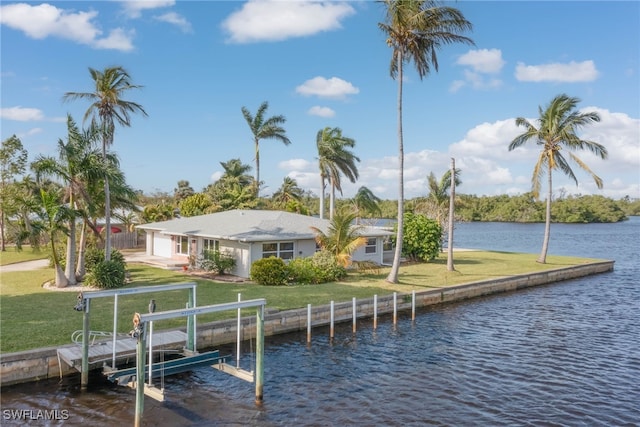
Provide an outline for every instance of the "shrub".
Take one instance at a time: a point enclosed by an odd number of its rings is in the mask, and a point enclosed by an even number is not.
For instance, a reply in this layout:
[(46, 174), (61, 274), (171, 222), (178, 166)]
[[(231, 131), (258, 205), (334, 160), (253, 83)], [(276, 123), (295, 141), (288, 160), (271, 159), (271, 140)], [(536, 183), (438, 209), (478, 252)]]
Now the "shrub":
[[(98, 263), (104, 262), (104, 250), (94, 247), (89, 249), (85, 253), (85, 268), (87, 272), (91, 272)], [(126, 269), (126, 262), (123, 255), (120, 251), (113, 249), (111, 252), (111, 260), (118, 263), (122, 265), (123, 269)]]
[(326, 250), (322, 250), (315, 253), (311, 258), (314, 268), (319, 276), (319, 280), (318, 283), (324, 283), (338, 280), (346, 275), (346, 269), (338, 264), (334, 255)]
[(125, 269), (123, 263), (118, 260), (113, 260), (105, 261), (103, 260), (93, 266), (92, 270), (87, 275), (85, 279), (85, 284), (89, 286), (93, 286), (105, 289), (112, 289), (122, 287), (125, 283)]
[(275, 257), (270, 257), (258, 260), (253, 263), (251, 267), (250, 274), (251, 279), (257, 283), (264, 286), (280, 286), (287, 285), (288, 281), (288, 268), (282, 259)]
[(226, 252), (214, 251), (203, 251), (199, 256), (197, 262), (198, 267), (207, 271), (213, 271), (219, 274), (226, 274), (236, 266), (236, 261), (232, 254)]
[(287, 267), (288, 269), (288, 279), (290, 283), (303, 284), (307, 285), (310, 284), (317, 284), (321, 282), (320, 275), (314, 266), (311, 257), (306, 258), (297, 258), (290, 261)]
[(423, 215), (408, 212), (404, 214), (404, 227), (402, 253), (413, 261), (429, 261), (436, 258), (441, 250), (441, 240), (442, 230), (438, 222)]

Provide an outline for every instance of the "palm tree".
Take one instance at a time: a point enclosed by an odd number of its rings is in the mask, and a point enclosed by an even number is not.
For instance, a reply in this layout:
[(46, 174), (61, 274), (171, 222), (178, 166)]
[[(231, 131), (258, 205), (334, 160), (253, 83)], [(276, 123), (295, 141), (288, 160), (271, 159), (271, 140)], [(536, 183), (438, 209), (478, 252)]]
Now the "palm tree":
[[(88, 100), (92, 103), (84, 114), (84, 122), (91, 116), (93, 121), (100, 124), (102, 136), (102, 151), (105, 162), (107, 158), (107, 150), (113, 143), (116, 124), (129, 128), (131, 123), (130, 117), (132, 113), (140, 113), (145, 116), (148, 115), (142, 106), (134, 102), (124, 100), (123, 96), (131, 89), (138, 89), (142, 86), (132, 84), (128, 73), (122, 66), (106, 67), (102, 72), (89, 67), (89, 72), (94, 84), (94, 92), (66, 92), (63, 100), (70, 100), (81, 99)], [(111, 230), (110, 221), (111, 209), (109, 185), (109, 180), (105, 177), (104, 181), (105, 203), (105, 260), (110, 260), (111, 248)]]
[[(427, 178), (427, 183), (429, 190), (428, 195), (426, 199), (427, 211), (440, 225), (444, 232), (448, 218), (449, 199), (450, 200), (449, 192), (451, 188), (451, 171), (449, 168), (443, 175), (439, 182), (432, 171)], [(455, 185), (456, 187), (462, 184), (460, 177), (461, 171), (460, 169), (455, 169)]]
[(330, 195), (330, 205), (329, 210), (331, 219), (334, 213), (335, 195), (335, 190), (342, 191), (340, 175), (343, 174), (353, 183), (357, 180), (359, 174), (355, 163), (361, 161), (353, 152), (347, 149), (355, 147), (355, 140), (342, 135), (342, 130), (337, 127), (334, 128), (327, 127), (317, 132), (316, 142), (317, 148), (321, 182), (320, 209), (320, 218), (324, 217), (324, 194), (325, 182), (329, 180), (331, 190)]
[(379, 23), (379, 27), (387, 36), (387, 43), (392, 49), (392, 57), (390, 67), (391, 78), (398, 80), (398, 154), (399, 177), (398, 222), (396, 248), (392, 268), (386, 280), (392, 283), (397, 283), (402, 249), (404, 206), (404, 160), (402, 116), (403, 64), (413, 61), (419, 76), (421, 80), (430, 73), (432, 67), (438, 72), (437, 50), (444, 44), (461, 43), (473, 44), (472, 40), (459, 34), (471, 29), (472, 25), (459, 10), (450, 7), (440, 6), (435, 0), (381, 0), (385, 4), (386, 19), (384, 23)]
[(281, 126), (286, 122), (286, 118), (282, 115), (278, 115), (268, 118), (264, 118), (269, 103), (265, 101), (259, 107), (254, 118), (247, 108), (243, 106), (241, 110), (244, 117), (249, 126), (254, 139), (255, 149), (256, 174), (255, 181), (256, 188), (255, 193), (256, 197), (259, 197), (260, 175), (259, 148), (259, 141), (263, 139), (275, 139), (279, 140), (286, 145), (292, 143), (286, 135), (286, 130)]
[(281, 205), (285, 205), (291, 201), (298, 201), (302, 199), (303, 195), (303, 191), (298, 185), (296, 180), (288, 176), (283, 179), (283, 182), (279, 189), (273, 194), (272, 199), (277, 203)]
[[(79, 204), (90, 205), (94, 204), (87, 191), (88, 183), (95, 182), (104, 178), (105, 173), (99, 149), (95, 148), (95, 144), (98, 140), (98, 133), (93, 126), (85, 132), (80, 132), (72, 117), (68, 114), (67, 121), (68, 136), (66, 144), (63, 140), (58, 140), (58, 158), (43, 156), (38, 156), (31, 166), (36, 173), (37, 179), (43, 176), (50, 176), (61, 179), (64, 183), (65, 192), (64, 201), (68, 203), (71, 212), (79, 212)], [(76, 225), (77, 217), (69, 217), (66, 263), (66, 269), (65, 274), (69, 285), (76, 285), (75, 269), (76, 265)]]
[(381, 201), (371, 190), (364, 186), (361, 186), (358, 190), (352, 201), (354, 207), (356, 212), (356, 224), (359, 224), (360, 217), (364, 214), (368, 213), (374, 215), (381, 215), (382, 212), (379, 204)]
[[(600, 121), (600, 116), (595, 112), (581, 113), (575, 109), (580, 99), (561, 94), (553, 99), (544, 110), (539, 106), (539, 117), (535, 124), (522, 117), (516, 118), (516, 125), (526, 129), (523, 133), (517, 136), (509, 145), (509, 151), (516, 149), (531, 140), (542, 147), (533, 171), (532, 182), (532, 192), (535, 198), (539, 197), (542, 176), (546, 173), (548, 189), (546, 204), (545, 229), (542, 250), (537, 262), (545, 264), (550, 234), (552, 189), (552, 172), (557, 169), (578, 183), (576, 176), (570, 166), (569, 161), (573, 161), (593, 178), (598, 188), (603, 188), (603, 183), (600, 177), (594, 174), (584, 162), (572, 152), (587, 149), (604, 160), (608, 155), (606, 148), (597, 142), (582, 140), (575, 133), (584, 126)], [(568, 158), (561, 153), (564, 149), (568, 154)]]
[(357, 213), (343, 209), (337, 211), (331, 220), (326, 233), (316, 227), (310, 227), (316, 234), (316, 241), (321, 248), (330, 252), (336, 257), (336, 261), (343, 267), (348, 267), (351, 263), (351, 254), (360, 247), (366, 244), (367, 239), (359, 234), (359, 226), (352, 226)]

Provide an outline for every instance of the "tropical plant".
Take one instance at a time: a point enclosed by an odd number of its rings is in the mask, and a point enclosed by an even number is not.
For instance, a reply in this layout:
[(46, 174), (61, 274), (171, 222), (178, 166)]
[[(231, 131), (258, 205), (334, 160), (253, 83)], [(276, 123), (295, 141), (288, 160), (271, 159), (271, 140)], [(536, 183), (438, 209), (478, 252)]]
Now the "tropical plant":
[(274, 193), (272, 197), (273, 201), (281, 206), (286, 206), (289, 202), (294, 201), (300, 201), (303, 196), (303, 191), (298, 185), (296, 180), (287, 176), (288, 177), (284, 177), (283, 182), (278, 190)]
[(435, 259), (438, 255), (441, 249), (441, 243), (442, 229), (438, 222), (423, 215), (406, 212), (404, 216), (403, 253), (407, 258), (413, 261), (429, 261)]
[(179, 180), (177, 184), (177, 188), (174, 189), (174, 198), (177, 203), (184, 199), (194, 194), (195, 193), (192, 187), (190, 186), (189, 181), (185, 180)]
[(250, 279), (263, 286), (284, 286), (288, 284), (288, 270), (284, 261), (280, 258), (271, 256), (273, 257), (263, 258), (256, 261), (251, 265), (250, 274)]
[(359, 176), (356, 164), (360, 160), (349, 148), (355, 147), (355, 140), (342, 135), (342, 130), (337, 127), (332, 128), (326, 127), (318, 131), (316, 138), (321, 184), (320, 193), (320, 218), (324, 218), (324, 190), (326, 181), (329, 180), (330, 190), (330, 200), (329, 215), (331, 220), (335, 210), (335, 190), (342, 192), (341, 179), (341, 174), (344, 174), (351, 182), (355, 182)]
[[(142, 106), (134, 102), (124, 100), (123, 96), (131, 90), (141, 88), (141, 86), (132, 84), (131, 79), (127, 71), (121, 66), (108, 67), (101, 71), (89, 67), (89, 72), (94, 84), (94, 92), (66, 92), (63, 100), (74, 100), (78, 99), (89, 100), (91, 104), (84, 114), (84, 121), (92, 116), (92, 122), (99, 123), (102, 137), (102, 152), (105, 163), (107, 160), (107, 150), (113, 143), (116, 124), (129, 128), (131, 124), (131, 113), (140, 113), (145, 116), (148, 115)], [(111, 210), (109, 180), (105, 175), (104, 182), (105, 206), (105, 260), (109, 260), (111, 252), (111, 229), (110, 222)]]
[(352, 203), (356, 213), (356, 224), (359, 224), (360, 218), (365, 215), (375, 215), (380, 216), (382, 212), (380, 206), (381, 199), (376, 196), (371, 190), (364, 186), (361, 186), (352, 200)]
[(286, 131), (282, 126), (286, 122), (286, 118), (282, 115), (278, 115), (267, 118), (265, 116), (268, 106), (268, 102), (264, 101), (259, 107), (254, 117), (244, 105), (241, 109), (243, 115), (251, 131), (253, 137), (255, 149), (256, 174), (255, 179), (255, 196), (259, 198), (259, 188), (261, 184), (260, 177), (260, 165), (259, 144), (260, 140), (267, 139), (275, 139), (280, 141), (285, 145), (292, 143), (286, 135)]
[(184, 217), (188, 217), (201, 215), (206, 214), (208, 209), (212, 206), (212, 201), (208, 194), (204, 193), (196, 193), (181, 200), (179, 204), (180, 216)]
[[(537, 261), (545, 264), (550, 235), (551, 207), (553, 187), (552, 174), (554, 170), (559, 170), (578, 184), (577, 178), (570, 166), (570, 161), (576, 164), (593, 178), (598, 188), (603, 188), (603, 181), (580, 159), (573, 152), (581, 150), (588, 150), (602, 159), (606, 159), (608, 155), (606, 148), (599, 143), (580, 139), (576, 132), (584, 126), (600, 121), (600, 117), (597, 112), (590, 112), (582, 113), (575, 109), (581, 99), (564, 94), (560, 94), (553, 98), (544, 110), (539, 106), (539, 118), (533, 123), (522, 117), (516, 118), (516, 126), (525, 128), (524, 132), (516, 137), (509, 145), (509, 152), (522, 146), (529, 141), (533, 141), (542, 148), (534, 167), (532, 179), (532, 190), (534, 197), (539, 198), (542, 177), (546, 172), (547, 178), (547, 193), (544, 238), (541, 252)], [(563, 151), (568, 153), (568, 158), (563, 155)]]
[(367, 239), (359, 234), (360, 227), (352, 225), (357, 214), (346, 209), (340, 209), (330, 221), (326, 232), (316, 227), (310, 227), (316, 234), (315, 239), (320, 248), (328, 251), (333, 254), (338, 264), (344, 267), (350, 266), (352, 253), (360, 247), (366, 244)]
[(24, 148), (20, 139), (14, 135), (3, 141), (0, 150), (0, 238), (1, 244), (0, 250), (4, 252), (6, 249), (6, 237), (5, 232), (8, 221), (8, 217), (17, 213), (19, 205), (15, 204), (18, 187), (16, 178), (25, 172), (26, 165), (28, 154)]
[(397, 244), (392, 266), (386, 281), (397, 284), (402, 248), (402, 243), (404, 204), (404, 157), (402, 115), (404, 70), (403, 65), (412, 61), (421, 80), (433, 70), (438, 71), (437, 51), (442, 45), (456, 43), (473, 44), (472, 40), (460, 34), (472, 29), (472, 25), (458, 9), (442, 6), (434, 0), (381, 0), (385, 7), (385, 23), (379, 23), (379, 28), (385, 33), (387, 45), (392, 48), (392, 56), (390, 66), (390, 76), (398, 81), (398, 166), (399, 170), (398, 217)]

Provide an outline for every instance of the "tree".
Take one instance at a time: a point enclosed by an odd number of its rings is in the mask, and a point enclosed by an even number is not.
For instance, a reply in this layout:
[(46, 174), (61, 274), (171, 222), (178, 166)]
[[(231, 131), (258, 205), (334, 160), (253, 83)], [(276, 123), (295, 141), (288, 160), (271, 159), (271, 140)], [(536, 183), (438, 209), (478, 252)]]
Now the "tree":
[(392, 267), (386, 281), (397, 284), (402, 248), (402, 243), (404, 204), (404, 160), (402, 114), (402, 100), (404, 73), (403, 67), (405, 63), (413, 61), (421, 81), (433, 69), (438, 72), (437, 50), (444, 44), (461, 43), (473, 44), (472, 40), (460, 34), (471, 29), (472, 25), (458, 9), (442, 6), (433, 0), (382, 0), (385, 6), (386, 18), (384, 23), (379, 23), (379, 27), (387, 37), (386, 42), (392, 49), (390, 68), (391, 77), (398, 81), (398, 156), (399, 178), (397, 244)]
[[(107, 158), (107, 150), (113, 143), (116, 124), (126, 127), (131, 127), (131, 113), (140, 113), (145, 116), (148, 115), (142, 106), (134, 102), (124, 100), (123, 96), (133, 89), (138, 89), (142, 86), (132, 84), (131, 79), (127, 71), (121, 66), (108, 67), (101, 71), (89, 67), (89, 72), (94, 84), (94, 92), (66, 92), (63, 100), (74, 100), (78, 99), (89, 100), (91, 104), (84, 115), (85, 122), (91, 116), (93, 122), (99, 123), (102, 135), (102, 151), (105, 162)], [(104, 182), (105, 204), (105, 260), (110, 260), (111, 248), (111, 228), (110, 223), (111, 209), (109, 185), (109, 180), (105, 177)]]
[(0, 235), (1, 245), (0, 250), (4, 252), (6, 249), (6, 242), (5, 229), (7, 222), (9, 216), (17, 212), (17, 207), (15, 203), (17, 190), (16, 177), (24, 173), (26, 165), (28, 153), (24, 148), (20, 139), (14, 135), (3, 141), (0, 150)]
[(360, 160), (349, 148), (355, 147), (355, 140), (342, 135), (342, 130), (337, 127), (332, 128), (327, 127), (317, 132), (316, 142), (317, 148), (321, 182), (320, 209), (320, 218), (324, 218), (324, 194), (325, 182), (328, 180), (330, 184), (330, 205), (329, 210), (330, 218), (333, 218), (335, 199), (335, 190), (342, 191), (340, 175), (344, 174), (351, 182), (355, 182), (359, 176), (356, 164)]
[(298, 185), (296, 180), (287, 176), (288, 177), (284, 177), (283, 182), (278, 190), (274, 193), (272, 197), (273, 201), (277, 203), (282, 206), (286, 206), (288, 202), (295, 201), (300, 201), (303, 196), (303, 191)]
[(189, 181), (185, 180), (179, 180), (177, 184), (177, 188), (174, 189), (174, 198), (177, 203), (186, 198), (191, 196), (195, 193), (192, 187), (190, 186)]
[[(63, 201), (68, 203), (69, 208), (68, 213), (80, 213), (79, 208), (81, 204), (88, 206), (94, 204), (88, 193), (88, 185), (104, 178), (106, 173), (104, 168), (105, 164), (101, 158), (100, 151), (94, 146), (98, 139), (98, 133), (93, 126), (85, 132), (80, 132), (70, 114), (67, 118), (67, 126), (68, 134), (66, 144), (63, 140), (58, 140), (58, 158), (39, 155), (32, 164), (32, 168), (35, 172), (38, 180), (43, 176), (51, 176), (63, 181), (65, 192)], [(65, 275), (69, 285), (76, 285), (76, 228), (77, 216), (70, 216), (69, 218)]]
[[(436, 219), (444, 230), (449, 215), (447, 214), (449, 201), (450, 198), (449, 193), (451, 186), (451, 171), (449, 168), (443, 175), (439, 182), (436, 178), (432, 171), (427, 178), (427, 181), (429, 192), (426, 199), (426, 210), (427, 214)], [(458, 186), (462, 184), (460, 177), (461, 171), (460, 169), (455, 169), (455, 185)]]
[(278, 115), (267, 118), (264, 117), (269, 103), (265, 101), (259, 107), (255, 117), (250, 113), (248, 109), (243, 106), (241, 110), (246, 121), (249, 126), (254, 139), (255, 149), (256, 174), (255, 181), (256, 188), (255, 193), (256, 197), (259, 197), (259, 188), (261, 184), (260, 178), (259, 143), (261, 139), (276, 139), (288, 146), (291, 142), (286, 135), (286, 130), (281, 126), (286, 122), (286, 118), (282, 115)]
[(316, 241), (321, 248), (328, 251), (334, 255), (338, 264), (344, 267), (348, 267), (351, 263), (351, 256), (354, 251), (360, 247), (366, 244), (367, 239), (358, 234), (360, 227), (352, 225), (356, 214), (345, 209), (337, 211), (331, 220), (326, 233), (315, 226), (310, 228), (316, 233)]
[(404, 224), (405, 229), (403, 235), (404, 240), (403, 245), (403, 254), (413, 261), (429, 261), (435, 259), (438, 255), (441, 249), (441, 240), (442, 230), (439, 224), (434, 220), (428, 218), (424, 215), (406, 212)]
[[(537, 261), (545, 264), (550, 234), (552, 190), (552, 172), (557, 169), (572, 179), (577, 185), (578, 181), (570, 165), (570, 161), (576, 164), (593, 178), (598, 188), (603, 188), (603, 183), (600, 177), (594, 174), (584, 162), (572, 152), (580, 150), (588, 150), (602, 159), (606, 159), (608, 155), (606, 148), (599, 143), (580, 139), (575, 133), (584, 126), (600, 121), (600, 117), (597, 112), (581, 113), (575, 109), (581, 99), (564, 94), (560, 94), (553, 98), (544, 110), (539, 105), (539, 118), (533, 123), (522, 117), (516, 118), (516, 126), (525, 128), (524, 132), (516, 137), (509, 145), (509, 152), (522, 146), (529, 141), (534, 141), (537, 145), (542, 147), (533, 171), (532, 182), (532, 191), (535, 198), (539, 197), (542, 176), (547, 173), (547, 193), (544, 238), (541, 252)], [(568, 158), (563, 155), (563, 151), (568, 153)]]
[(206, 213), (208, 208), (213, 204), (208, 194), (204, 193), (196, 193), (181, 200), (179, 204), (180, 214), (181, 217), (188, 217), (202, 215)]
[(381, 201), (371, 190), (364, 186), (361, 186), (358, 190), (352, 201), (354, 207), (356, 212), (356, 224), (359, 224), (360, 217), (364, 214), (381, 215), (382, 212), (379, 204)]

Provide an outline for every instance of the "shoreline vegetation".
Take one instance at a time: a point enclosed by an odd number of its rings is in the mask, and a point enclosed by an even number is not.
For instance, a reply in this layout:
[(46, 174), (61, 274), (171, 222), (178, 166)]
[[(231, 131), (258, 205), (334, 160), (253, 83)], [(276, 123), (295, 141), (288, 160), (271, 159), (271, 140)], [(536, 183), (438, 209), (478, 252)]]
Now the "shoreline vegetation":
[[(130, 263), (126, 266), (132, 279), (126, 287), (137, 287), (171, 283), (196, 282), (198, 305), (218, 304), (237, 300), (239, 292), (243, 300), (266, 297), (268, 309), (285, 310), (328, 304), (332, 301), (341, 302), (392, 294), (409, 294), (414, 290), (439, 289), (484, 280), (537, 272), (601, 261), (581, 257), (549, 256), (546, 264), (535, 263), (536, 255), (495, 251), (474, 250), (455, 252), (456, 271), (446, 271), (447, 258), (444, 254), (430, 263), (407, 263), (402, 267), (398, 285), (384, 281), (390, 267), (384, 267), (374, 272), (350, 272), (347, 278), (339, 282), (314, 285), (267, 287), (248, 282), (215, 281), (180, 271), (167, 270), (142, 264)], [(2, 273), (0, 292), (0, 352), (4, 354), (38, 348), (71, 344), (71, 333), (82, 328), (82, 315), (73, 310), (77, 294), (45, 290), (42, 285), (54, 276), (54, 268), (44, 268), (39, 270)], [(186, 291), (174, 291), (155, 295), (132, 295), (119, 301), (118, 320), (122, 334), (130, 329), (133, 312), (146, 312), (150, 297), (156, 299), (157, 311), (183, 308), (187, 297)], [(113, 330), (113, 300), (99, 299), (92, 306), (92, 330), (109, 331)], [(233, 313), (216, 313), (197, 317), (199, 324), (233, 317)], [(157, 330), (183, 327), (184, 319), (159, 322)], [(3, 252), (1, 262), (4, 266), (8, 260)]]

